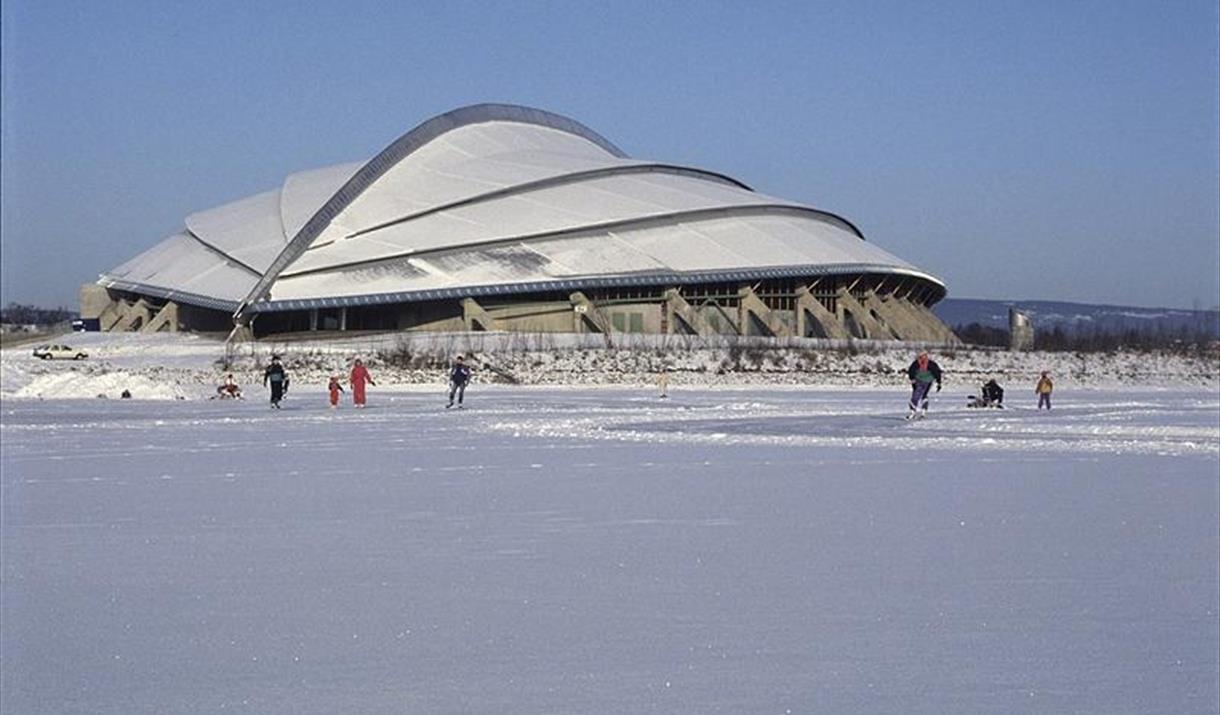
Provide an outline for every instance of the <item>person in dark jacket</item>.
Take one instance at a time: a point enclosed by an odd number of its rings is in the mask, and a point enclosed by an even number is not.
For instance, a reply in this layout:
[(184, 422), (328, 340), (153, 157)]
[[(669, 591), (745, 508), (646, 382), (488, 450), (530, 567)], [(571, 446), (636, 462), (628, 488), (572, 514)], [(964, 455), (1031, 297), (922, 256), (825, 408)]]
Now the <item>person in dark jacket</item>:
[(984, 399), (987, 405), (999, 408), (1003, 407), (1004, 390), (995, 379), (989, 379), (983, 386), (981, 391)]
[(987, 382), (983, 383), (980, 392), (979, 396), (971, 396), (968, 400), (967, 407), (974, 408), (1003, 408), (1002, 400), (1003, 402), (1004, 390), (994, 379), (989, 379)]
[(912, 385), (912, 394), (909, 404), (909, 412), (906, 419), (912, 419), (926, 415), (930, 389), (934, 382), (938, 393), (941, 389), (942, 371), (935, 361), (930, 360), (928, 353), (924, 351), (919, 353), (916, 359), (908, 368), (907, 373)]
[(451, 408), (454, 404), (455, 395), (460, 410), (461, 409), (464, 396), (464, 391), (471, 378), (471, 370), (464, 362), (463, 356), (458, 355), (449, 376), (449, 382), (450, 386), (449, 399), (446, 409)]
[(271, 390), (270, 397), (270, 402), (272, 408), (280, 409), (280, 401), (283, 399), (288, 379), (287, 375), (280, 361), (279, 356), (273, 354), (270, 365), (266, 369), (264, 373), (263, 384), (265, 387), (269, 385)]

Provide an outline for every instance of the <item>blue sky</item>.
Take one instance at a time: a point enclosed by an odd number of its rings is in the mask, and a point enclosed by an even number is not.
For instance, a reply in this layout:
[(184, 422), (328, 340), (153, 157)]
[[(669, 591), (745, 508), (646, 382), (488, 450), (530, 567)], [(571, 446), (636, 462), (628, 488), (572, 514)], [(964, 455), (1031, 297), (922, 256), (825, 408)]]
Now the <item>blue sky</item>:
[(4, 0), (2, 4), (3, 176), (0, 236), (0, 302), (75, 305), (77, 288), (177, 230), (187, 214), (279, 186), (290, 172), (367, 158), (422, 121), (460, 105), (507, 101), (573, 116), (636, 157), (685, 163), (733, 175), (758, 190), (843, 214), (879, 245), (946, 280), (953, 297), (1071, 300), (1152, 306), (1211, 307), (1220, 303), (1220, 18), (1215, 0), (1071, 2), (373, 2), (323, 3)]

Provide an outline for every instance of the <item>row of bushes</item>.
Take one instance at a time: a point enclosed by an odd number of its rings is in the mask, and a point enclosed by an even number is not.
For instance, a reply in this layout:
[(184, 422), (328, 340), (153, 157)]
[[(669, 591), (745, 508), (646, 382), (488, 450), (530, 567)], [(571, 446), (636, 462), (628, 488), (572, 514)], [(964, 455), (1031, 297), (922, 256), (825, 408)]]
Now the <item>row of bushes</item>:
[(0, 323), (23, 325), (34, 325), (45, 326), (65, 323), (78, 317), (78, 313), (63, 307), (48, 309), (11, 302), (5, 307), (0, 310)]

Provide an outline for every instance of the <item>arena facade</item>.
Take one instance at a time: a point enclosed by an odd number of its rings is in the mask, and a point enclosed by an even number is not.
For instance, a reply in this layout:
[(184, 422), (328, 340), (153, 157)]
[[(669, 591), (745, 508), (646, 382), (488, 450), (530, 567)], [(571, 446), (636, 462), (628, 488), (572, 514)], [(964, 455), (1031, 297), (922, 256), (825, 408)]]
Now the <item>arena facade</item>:
[(844, 217), (792, 201), (761, 195), (734, 178), (704, 169), (630, 158), (606, 139), (574, 120), (542, 110), (513, 105), (485, 104), (461, 108), (430, 119), (404, 135), (370, 160), (292, 174), (280, 188), (186, 217), (182, 230), (81, 288), (82, 317), (98, 319), (101, 330), (230, 330), (256, 337), (315, 331), (492, 331), (716, 334), (955, 342), (955, 336), (929, 310), (947, 291), (939, 279), (864, 240), (862, 233)]

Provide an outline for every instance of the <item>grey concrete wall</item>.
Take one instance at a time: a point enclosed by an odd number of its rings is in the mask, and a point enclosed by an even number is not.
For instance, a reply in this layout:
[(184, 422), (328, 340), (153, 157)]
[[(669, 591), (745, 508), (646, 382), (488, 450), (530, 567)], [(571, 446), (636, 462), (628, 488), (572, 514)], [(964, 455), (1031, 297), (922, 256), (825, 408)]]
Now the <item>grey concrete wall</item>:
[(114, 302), (107, 289), (95, 283), (87, 283), (81, 285), (79, 292), (80, 316), (84, 319), (98, 319), (106, 309)]

